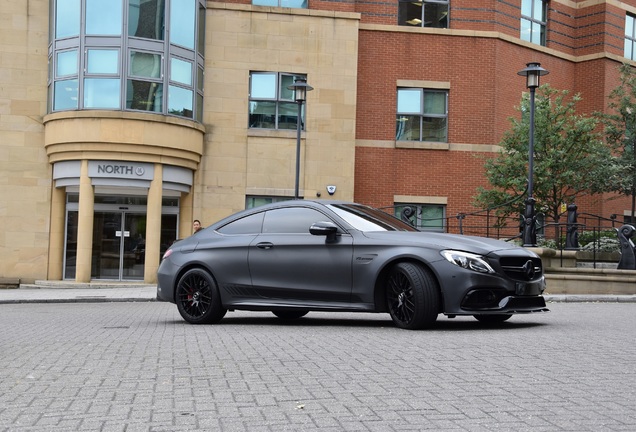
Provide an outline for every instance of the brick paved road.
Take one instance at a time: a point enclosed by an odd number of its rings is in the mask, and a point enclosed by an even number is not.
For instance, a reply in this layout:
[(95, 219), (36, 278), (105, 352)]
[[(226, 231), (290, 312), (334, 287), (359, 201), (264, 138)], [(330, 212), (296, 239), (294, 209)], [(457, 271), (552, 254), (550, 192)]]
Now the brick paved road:
[(34, 304), (0, 305), (0, 431), (212, 431), (426, 431), (636, 431), (636, 304), (550, 304), (550, 314), (515, 317), (501, 329), (485, 328), (471, 318), (441, 319), (436, 330), (415, 332), (395, 329), (385, 315), (328, 314), (312, 313), (292, 325), (282, 323), (269, 313), (233, 313), (217, 326), (192, 326), (182, 322), (173, 304), (151, 303)]

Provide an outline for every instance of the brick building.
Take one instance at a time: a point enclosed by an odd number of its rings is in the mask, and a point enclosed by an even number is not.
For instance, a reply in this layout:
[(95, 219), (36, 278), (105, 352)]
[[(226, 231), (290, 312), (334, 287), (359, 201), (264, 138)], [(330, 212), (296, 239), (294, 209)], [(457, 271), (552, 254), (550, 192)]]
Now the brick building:
[[(493, 155), (525, 88), (525, 79), (516, 74), (529, 62), (538, 62), (551, 73), (541, 81), (583, 95), (582, 111), (604, 110), (609, 92), (618, 85), (618, 65), (634, 59), (636, 1), (605, 0), (463, 0), (408, 2), (297, 0), (248, 0), (221, 2), (201, 0), (0, 0), (0, 221), (4, 228), (0, 235), (0, 277), (20, 278), (24, 282), (42, 279), (84, 282), (101, 279), (154, 281), (161, 253), (172, 241), (190, 234), (192, 219), (202, 219), (204, 226), (230, 213), (264, 202), (294, 197), (297, 108), (293, 91), (287, 87), (304, 78), (312, 88), (302, 109), (300, 195), (305, 198), (330, 197), (380, 206), (414, 203), (431, 215), (450, 215), (469, 210), (476, 186), (485, 186), (481, 156)], [(593, 213), (628, 215), (628, 199), (608, 201), (594, 198), (576, 204)], [(326, 187), (336, 186), (332, 196)]]

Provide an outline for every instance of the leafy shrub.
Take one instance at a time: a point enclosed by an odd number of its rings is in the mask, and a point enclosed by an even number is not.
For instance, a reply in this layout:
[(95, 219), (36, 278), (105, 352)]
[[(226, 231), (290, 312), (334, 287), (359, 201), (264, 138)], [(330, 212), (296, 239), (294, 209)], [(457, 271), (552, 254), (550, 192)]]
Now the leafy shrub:
[[(580, 250), (593, 251), (611, 252), (620, 251), (620, 243), (618, 239), (616, 231), (612, 230), (597, 231), (590, 230), (586, 231), (578, 232), (578, 239)], [(559, 243), (554, 239), (544, 238), (538, 239), (537, 246), (545, 248), (549, 248), (557, 250), (561, 248), (565, 248), (566, 242), (565, 236), (561, 236)]]
[[(541, 238), (543, 239), (538, 239), (537, 244), (538, 247), (553, 249), (559, 249), (559, 246), (555, 240), (553, 239)], [(565, 245), (565, 241), (563, 239), (563, 245)]]
[(596, 241), (592, 241), (588, 243), (581, 247), (581, 250), (593, 251), (594, 250), (602, 252), (613, 252), (620, 251), (620, 241), (616, 238), (602, 237)]
[(592, 243), (601, 239), (612, 239), (618, 241), (617, 235), (616, 231), (612, 230), (597, 231), (591, 230), (579, 232), (578, 239), (579, 243), (582, 247), (587, 244)]

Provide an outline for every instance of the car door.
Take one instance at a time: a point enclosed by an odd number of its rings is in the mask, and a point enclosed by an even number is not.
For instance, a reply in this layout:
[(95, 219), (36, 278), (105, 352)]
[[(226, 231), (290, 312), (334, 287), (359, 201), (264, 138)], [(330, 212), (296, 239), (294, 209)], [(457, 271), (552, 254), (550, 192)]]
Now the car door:
[(313, 223), (321, 221), (331, 221), (328, 217), (314, 209), (306, 207), (292, 207), (270, 210), (265, 215), (262, 233), (256, 237), (250, 246), (248, 258), (253, 287), (264, 298), (315, 303), (326, 302), (350, 302), (352, 283), (352, 237), (343, 231), (334, 240), (322, 235), (313, 235), (308, 231)]

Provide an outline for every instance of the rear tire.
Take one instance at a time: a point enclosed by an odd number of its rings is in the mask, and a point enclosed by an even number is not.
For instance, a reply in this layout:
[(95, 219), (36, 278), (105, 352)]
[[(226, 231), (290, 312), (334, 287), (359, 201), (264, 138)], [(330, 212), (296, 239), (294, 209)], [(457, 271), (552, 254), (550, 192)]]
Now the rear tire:
[(404, 262), (395, 265), (390, 271), (386, 283), (386, 297), (388, 310), (393, 321), (397, 327), (412, 330), (427, 328), (433, 325), (437, 318), (439, 311), (439, 303), (440, 295), (437, 281), (430, 271), (422, 266), (414, 263)]
[(225, 315), (227, 310), (222, 307), (218, 290), (216, 283), (210, 274), (202, 269), (196, 268), (187, 271), (179, 280), (177, 285), (175, 299), (179, 312), (185, 321), (194, 324), (207, 324), (219, 322)]

